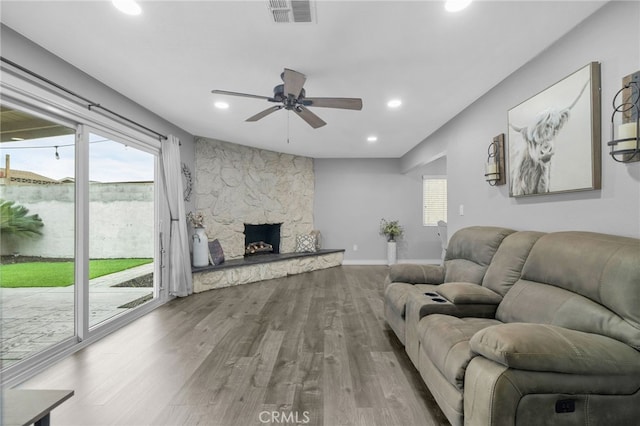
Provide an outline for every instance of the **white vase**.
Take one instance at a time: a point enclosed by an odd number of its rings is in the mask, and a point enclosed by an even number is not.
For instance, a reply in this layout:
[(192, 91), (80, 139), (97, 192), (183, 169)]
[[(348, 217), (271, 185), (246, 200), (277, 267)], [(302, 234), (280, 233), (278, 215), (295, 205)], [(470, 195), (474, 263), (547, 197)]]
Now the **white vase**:
[(201, 227), (196, 227), (198, 228), (194, 228), (194, 233), (192, 237), (193, 243), (193, 254), (192, 265), (195, 267), (203, 267), (209, 265), (208, 239), (205, 232), (205, 229)]
[(388, 265), (392, 265), (397, 263), (397, 246), (395, 241), (390, 241), (388, 242), (387, 251), (387, 255)]

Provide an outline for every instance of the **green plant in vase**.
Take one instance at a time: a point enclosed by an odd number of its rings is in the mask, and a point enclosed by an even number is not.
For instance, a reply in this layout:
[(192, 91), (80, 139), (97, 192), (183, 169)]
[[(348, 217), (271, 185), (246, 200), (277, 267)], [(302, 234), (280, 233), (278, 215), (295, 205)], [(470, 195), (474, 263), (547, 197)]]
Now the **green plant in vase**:
[(396, 240), (396, 238), (402, 236), (403, 232), (403, 229), (398, 220), (393, 220), (389, 221), (383, 218), (380, 223), (380, 235), (386, 235), (387, 241), (392, 242)]

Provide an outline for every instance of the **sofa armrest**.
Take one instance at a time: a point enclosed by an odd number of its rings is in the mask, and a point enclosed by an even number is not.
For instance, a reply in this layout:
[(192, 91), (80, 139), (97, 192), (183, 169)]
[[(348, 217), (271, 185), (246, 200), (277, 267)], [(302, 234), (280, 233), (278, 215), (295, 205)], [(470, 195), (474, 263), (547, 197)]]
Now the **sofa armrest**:
[(474, 303), (466, 303), (462, 304), (454, 303), (443, 296), (440, 292), (441, 284), (436, 291), (428, 292), (425, 294), (411, 294), (407, 300), (407, 313), (411, 310), (415, 313), (412, 319), (418, 321), (427, 315), (438, 314), (449, 315), (459, 317), (467, 317), (494, 318), (498, 304)]
[(502, 300), (502, 296), (499, 294), (488, 288), (478, 284), (463, 282), (449, 282), (438, 286), (437, 292), (446, 299), (456, 305), (479, 304), (498, 305)]
[(541, 371), (588, 375), (640, 375), (640, 352), (621, 342), (605, 336), (577, 331), (546, 324), (508, 323), (488, 327), (476, 333), (470, 341), (471, 350), (484, 357), (508, 367), (520, 370)]
[(411, 284), (441, 284), (444, 279), (444, 267), (440, 265), (429, 265), (407, 264), (396, 264), (391, 265), (387, 279), (388, 282), (403, 282)]

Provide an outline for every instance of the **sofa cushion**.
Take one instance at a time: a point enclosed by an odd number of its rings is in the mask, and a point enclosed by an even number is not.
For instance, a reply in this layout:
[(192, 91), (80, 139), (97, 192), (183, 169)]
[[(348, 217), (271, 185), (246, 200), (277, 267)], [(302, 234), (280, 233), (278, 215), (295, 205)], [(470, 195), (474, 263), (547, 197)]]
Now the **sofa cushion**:
[(461, 229), (452, 236), (447, 247), (447, 252), (445, 260), (460, 259), (466, 259), (485, 267), (489, 265), (497, 249), (505, 237), (516, 231), (507, 228), (484, 226), (473, 226)]
[[(526, 298), (521, 298), (518, 303), (511, 303), (509, 313), (522, 317), (521, 322), (549, 322), (577, 330), (602, 334), (622, 341), (640, 349), (640, 266), (640, 239), (586, 232), (558, 232), (542, 235), (531, 250), (523, 268), (521, 280), (526, 283), (537, 283), (565, 290), (572, 295), (577, 295), (581, 298), (573, 298), (571, 308), (560, 306), (561, 312), (551, 312), (552, 321), (542, 321), (526, 317), (517, 311), (528, 310), (526, 305), (532, 302)], [(597, 311), (595, 305), (600, 306), (599, 316), (597, 320), (584, 313), (585, 308), (591, 311)], [(539, 296), (539, 301), (554, 300), (549, 292)], [(539, 317), (538, 310), (534, 311), (529, 312)], [(515, 287), (506, 295), (510, 296)], [(588, 300), (592, 303), (581, 303)]]
[(626, 343), (640, 350), (640, 330), (634, 327), (622, 318), (603, 306), (579, 294), (550, 285), (520, 279), (506, 295), (498, 307), (496, 314), (496, 318), (505, 323), (522, 322), (554, 325), (580, 331), (605, 335)]
[(421, 348), (446, 379), (453, 385), (462, 391), (466, 368), (469, 363), (477, 354), (471, 351), (469, 341), (474, 334), (487, 327), (500, 323), (495, 319), (472, 318), (459, 318), (451, 316), (438, 314), (432, 314), (419, 321), (418, 328), (418, 333)]
[(489, 304), (498, 305), (502, 300), (502, 296), (491, 290), (480, 285), (464, 282), (449, 282), (441, 285), (437, 287), (437, 292), (446, 299), (452, 303), (459, 305), (468, 304)]
[(516, 231), (505, 228), (482, 226), (475, 226), (461, 229), (452, 236), (448, 244), (445, 260), (445, 273), (444, 282), (468, 282), (480, 284), (493, 257), (504, 238)]
[(470, 347), (473, 352), (506, 366), (514, 369), (589, 375), (617, 375), (640, 374), (640, 352), (623, 343), (605, 336), (577, 331), (551, 325), (539, 324), (512, 323), (490, 326), (479, 331), (470, 339)]
[(388, 282), (400, 282), (414, 284), (439, 284), (443, 282), (444, 278), (444, 268), (440, 265), (399, 264), (390, 265), (388, 276)]
[(522, 269), (533, 246), (538, 239), (544, 234), (540, 232), (526, 231), (520, 231), (509, 235), (504, 239), (498, 248), (489, 265), (482, 281), (483, 286), (489, 288), (503, 296), (521, 276)]
[(486, 271), (486, 267), (466, 259), (454, 259), (445, 261), (445, 273), (444, 282), (468, 282), (476, 284), (480, 284)]

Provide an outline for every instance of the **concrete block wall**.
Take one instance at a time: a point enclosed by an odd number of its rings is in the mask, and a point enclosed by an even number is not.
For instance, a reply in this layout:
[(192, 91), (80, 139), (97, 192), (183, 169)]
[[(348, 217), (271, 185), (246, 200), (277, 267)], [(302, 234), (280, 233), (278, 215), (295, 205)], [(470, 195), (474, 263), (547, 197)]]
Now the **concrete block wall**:
[[(154, 184), (150, 182), (135, 182), (133, 183), (91, 183), (90, 188), (90, 231), (89, 246), (90, 258), (104, 258), (153, 257), (154, 243)], [(43, 221), (42, 236), (30, 239), (18, 238), (3, 235), (0, 243), (2, 255), (18, 254), (28, 256), (63, 258), (73, 258), (75, 249), (75, 185), (71, 183), (46, 185), (0, 185), (0, 198), (13, 201), (29, 209), (29, 214), (38, 214)]]

